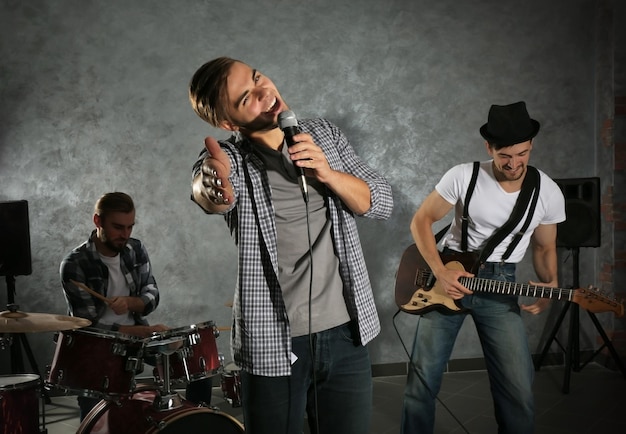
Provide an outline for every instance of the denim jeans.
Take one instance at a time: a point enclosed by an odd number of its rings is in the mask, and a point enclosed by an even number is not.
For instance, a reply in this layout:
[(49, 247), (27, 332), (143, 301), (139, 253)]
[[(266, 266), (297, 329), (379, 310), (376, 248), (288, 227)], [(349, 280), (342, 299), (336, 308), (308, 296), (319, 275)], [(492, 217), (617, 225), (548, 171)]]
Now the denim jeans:
[[(358, 343), (358, 334), (351, 325), (347, 324), (311, 335), (292, 338), (292, 351), (297, 359), (292, 365), (292, 376), (274, 377), (260, 376), (241, 371), (242, 403), (246, 434), (299, 434), (303, 432), (304, 416), (306, 412), (311, 433), (368, 434), (372, 404), (372, 388), (371, 365), (367, 348)], [(314, 362), (310, 349), (314, 348)]]
[[(405, 390), (402, 418), (402, 434), (420, 434), (433, 433), (435, 418), (435, 398), (439, 392), (443, 373), (452, 351), (456, 337), (466, 316), (472, 315), (484, 354), (499, 433), (511, 433), (528, 434), (533, 432), (534, 422), (534, 402), (532, 390), (534, 371), (525, 328), (521, 319), (517, 296), (476, 293), (462, 298), (462, 306), (471, 309), (466, 313), (446, 315), (433, 310), (422, 316), (418, 322)], [(513, 282), (515, 278), (515, 265), (488, 263), (482, 266), (476, 277)]]

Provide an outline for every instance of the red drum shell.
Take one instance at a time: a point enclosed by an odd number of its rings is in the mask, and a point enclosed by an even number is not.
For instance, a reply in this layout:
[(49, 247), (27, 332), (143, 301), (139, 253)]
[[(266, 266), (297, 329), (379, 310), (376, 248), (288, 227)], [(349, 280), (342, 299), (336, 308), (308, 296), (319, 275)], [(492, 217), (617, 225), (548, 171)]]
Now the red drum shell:
[[(170, 370), (170, 381), (187, 382), (210, 377), (216, 374), (220, 367), (219, 355), (216, 340), (216, 329), (213, 322), (208, 322), (202, 323), (170, 330), (162, 333), (160, 338), (164, 340), (182, 337), (184, 341), (183, 347), (169, 356)], [(154, 375), (163, 382), (163, 377), (157, 370)], [(187, 366), (187, 373), (185, 370), (185, 362)]]
[(56, 349), (47, 379), (48, 384), (67, 390), (77, 391), (83, 396), (125, 396), (131, 394), (135, 386), (135, 376), (136, 370), (141, 368), (144, 349), (144, 343), (143, 339), (115, 332), (87, 328), (70, 331), (59, 332)]
[(7, 434), (39, 434), (39, 414), (40, 376), (33, 374), (16, 374), (14, 375), (0, 375), (0, 432)]
[(176, 408), (164, 410), (155, 409), (153, 402), (159, 392), (154, 390), (146, 390), (121, 399), (117, 402), (101, 400), (85, 418), (78, 429), (77, 434), (177, 434), (241, 434), (245, 433), (243, 425), (230, 415), (211, 408), (195, 406), (188, 401), (183, 400), (182, 405)]

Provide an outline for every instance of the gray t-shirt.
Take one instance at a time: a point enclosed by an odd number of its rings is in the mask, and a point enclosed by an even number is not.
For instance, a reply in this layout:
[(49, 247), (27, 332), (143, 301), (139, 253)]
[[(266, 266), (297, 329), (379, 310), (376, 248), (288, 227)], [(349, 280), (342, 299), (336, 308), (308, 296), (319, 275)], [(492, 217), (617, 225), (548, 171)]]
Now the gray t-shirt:
[[(339, 261), (334, 251), (331, 232), (331, 221), (328, 217), (324, 194), (325, 186), (312, 178), (307, 178), (309, 199), (309, 224), (312, 252), (312, 262), (309, 253), (309, 246), (306, 208), (298, 182), (297, 172), (287, 153), (287, 147), (284, 143), (282, 152), (259, 146), (255, 147), (255, 152), (265, 163), (272, 193), (277, 231), (279, 280), (289, 320), (292, 338), (325, 330), (350, 321), (343, 294), (343, 286), (338, 269)], [(310, 299), (311, 323), (309, 327), (309, 298)], [(313, 275), (310, 280), (312, 267)]]

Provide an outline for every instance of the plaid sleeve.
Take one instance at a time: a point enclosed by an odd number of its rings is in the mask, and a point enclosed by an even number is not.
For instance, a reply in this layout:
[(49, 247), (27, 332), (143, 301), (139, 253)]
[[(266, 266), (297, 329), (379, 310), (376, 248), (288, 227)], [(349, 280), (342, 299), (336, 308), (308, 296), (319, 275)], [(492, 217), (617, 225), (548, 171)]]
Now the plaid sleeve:
[(88, 258), (88, 252), (81, 250), (75, 250), (64, 258), (60, 266), (60, 276), (65, 298), (68, 306), (68, 313), (73, 316), (87, 319), (92, 322), (91, 326), (103, 329), (113, 330), (115, 326), (100, 323), (99, 320), (106, 308), (104, 302), (94, 297), (71, 282), (74, 281), (81, 283), (104, 296), (106, 296), (102, 272), (95, 263)]
[(145, 306), (142, 315), (145, 316), (152, 312), (157, 308), (160, 298), (159, 291), (154, 277), (152, 273), (151, 265), (148, 253), (144, 245), (138, 239), (130, 239), (127, 245), (128, 249), (125, 253), (123, 261), (126, 269), (124, 272), (130, 274), (130, 279), (127, 278), (128, 283), (132, 282), (130, 289), (131, 296), (136, 296), (141, 298)]
[(386, 179), (371, 168), (357, 155), (347, 138), (339, 128), (327, 120), (323, 119), (316, 119), (303, 123), (315, 138), (319, 138), (318, 143), (323, 149), (329, 163), (333, 169), (351, 174), (367, 183), (371, 196), (371, 207), (363, 216), (364, 217), (384, 220), (390, 218), (393, 208), (393, 198), (391, 186)]

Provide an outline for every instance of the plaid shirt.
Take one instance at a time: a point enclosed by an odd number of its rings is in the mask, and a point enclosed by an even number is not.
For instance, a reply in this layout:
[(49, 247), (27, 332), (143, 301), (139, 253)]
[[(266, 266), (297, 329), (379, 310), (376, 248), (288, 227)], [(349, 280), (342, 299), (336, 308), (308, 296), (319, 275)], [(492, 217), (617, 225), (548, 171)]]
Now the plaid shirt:
[[(238, 247), (239, 270), (234, 299), (231, 343), (234, 361), (249, 373), (266, 376), (285, 376), (291, 374), (291, 338), (289, 323), (278, 278), (277, 239), (275, 215), (268, 178), (262, 162), (252, 151), (254, 144), (245, 138), (238, 140), (233, 136), (227, 141), (219, 142), (230, 158), (231, 168), (230, 181), (234, 188), (236, 199), (224, 216)], [(325, 193), (329, 216), (332, 221), (332, 234), (335, 252), (340, 262), (339, 270), (344, 286), (344, 296), (350, 316), (358, 325), (361, 343), (365, 345), (379, 333), (380, 325), (353, 213), (348, 210), (337, 196), (327, 189)], [(360, 160), (341, 131), (327, 120), (316, 119), (299, 121), (302, 131), (311, 134), (316, 144), (322, 148), (332, 169), (352, 174), (368, 183), (371, 194), (371, 208), (362, 216), (377, 219), (387, 219), (391, 214), (393, 206), (392, 192), (389, 183)], [(207, 152), (203, 150), (193, 168), (193, 177), (197, 175)]]
[[(60, 273), (62, 284), (70, 315), (85, 318), (92, 322), (91, 327), (116, 331), (120, 328), (118, 324), (104, 324), (99, 321), (107, 307), (104, 302), (71, 283), (70, 280), (82, 283), (106, 297), (108, 280), (108, 268), (101, 260), (93, 241), (94, 231), (86, 242), (77, 247), (64, 258), (60, 267)], [(159, 292), (154, 278), (151, 271), (151, 266), (147, 252), (140, 240), (130, 238), (125, 248), (120, 254), (120, 265), (129, 289), (129, 295), (140, 297), (146, 306), (142, 314), (134, 313), (134, 317), (136, 325), (149, 325), (144, 317), (156, 309), (159, 302)]]

